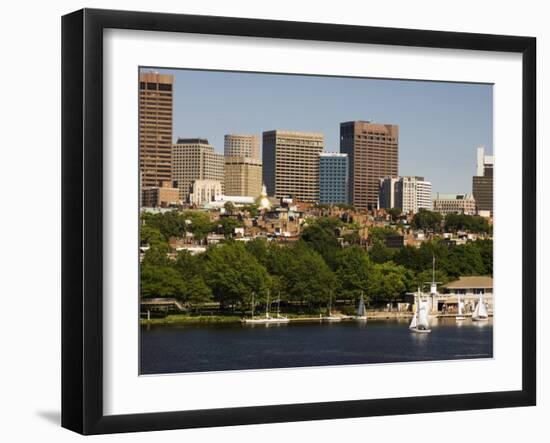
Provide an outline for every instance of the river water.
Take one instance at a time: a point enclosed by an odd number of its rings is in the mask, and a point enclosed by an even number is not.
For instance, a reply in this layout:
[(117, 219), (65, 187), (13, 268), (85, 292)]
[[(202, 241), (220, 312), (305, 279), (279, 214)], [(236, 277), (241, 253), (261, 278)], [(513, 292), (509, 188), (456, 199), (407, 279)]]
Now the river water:
[(473, 322), (469, 319), (457, 324), (454, 318), (434, 319), (430, 334), (417, 334), (408, 330), (408, 320), (369, 320), (367, 324), (351, 321), (328, 323), (292, 323), (281, 325), (251, 325), (231, 324), (203, 325), (159, 325), (141, 326), (140, 374), (154, 374), (295, 367), (421, 361), (481, 358), (491, 358), (493, 354), (493, 326), (492, 319), (487, 322)]

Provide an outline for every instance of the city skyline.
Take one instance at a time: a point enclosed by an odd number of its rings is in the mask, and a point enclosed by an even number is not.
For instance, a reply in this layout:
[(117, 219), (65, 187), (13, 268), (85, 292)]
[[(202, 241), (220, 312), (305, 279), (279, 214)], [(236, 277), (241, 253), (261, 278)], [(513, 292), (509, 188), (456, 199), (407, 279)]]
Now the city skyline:
[[(475, 174), (475, 153), (478, 145), (484, 145), (488, 154), (492, 154), (492, 85), (420, 81), (310, 76), (286, 74), (266, 74), (195, 70), (153, 69), (160, 73), (174, 74), (174, 100), (173, 143), (179, 137), (205, 137), (218, 153), (223, 154), (225, 134), (248, 134), (261, 136), (263, 132), (275, 129), (323, 133), (325, 140), (325, 152), (340, 152), (339, 128), (341, 122), (352, 120), (370, 120), (376, 123), (400, 125), (399, 176), (422, 175), (432, 182), (433, 193), (472, 192), (471, 176)], [(142, 72), (151, 71), (145, 67)]]

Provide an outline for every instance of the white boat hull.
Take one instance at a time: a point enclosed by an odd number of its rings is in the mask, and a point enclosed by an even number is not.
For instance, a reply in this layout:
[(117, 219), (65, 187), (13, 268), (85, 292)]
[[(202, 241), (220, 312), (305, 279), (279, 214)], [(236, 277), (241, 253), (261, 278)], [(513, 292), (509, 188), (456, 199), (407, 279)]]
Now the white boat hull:
[(241, 320), (242, 323), (249, 324), (272, 324), (287, 323), (291, 320), (285, 317), (280, 317), (282, 318), (269, 318), (249, 319), (245, 319)]
[(410, 328), (411, 331), (417, 333), (430, 333), (431, 331), (431, 329), (424, 329)]
[(472, 317), (472, 321), (487, 321), (488, 319), (488, 317)]

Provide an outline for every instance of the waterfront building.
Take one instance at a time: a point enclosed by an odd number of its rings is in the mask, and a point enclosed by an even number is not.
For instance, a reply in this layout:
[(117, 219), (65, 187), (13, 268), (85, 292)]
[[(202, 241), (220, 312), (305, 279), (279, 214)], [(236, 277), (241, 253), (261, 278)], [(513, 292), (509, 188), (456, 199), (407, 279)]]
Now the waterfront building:
[(425, 180), (424, 177), (414, 176), (404, 176), (399, 178), (389, 177), (385, 177), (379, 180), (379, 188), (378, 207), (386, 209), (397, 208), (401, 209), (403, 214), (416, 213), (421, 209), (432, 210), (432, 194), (431, 182)]
[(195, 180), (192, 185), (191, 192), (189, 195), (189, 204), (196, 206), (201, 206), (216, 200), (216, 198), (222, 195), (222, 189), (221, 182), (217, 180)]
[(167, 207), (174, 206), (180, 203), (179, 194), (179, 189), (177, 188), (177, 184), (171, 181), (163, 181), (160, 186), (142, 188), (142, 207), (156, 208), (159, 207)]
[(174, 81), (172, 75), (149, 72), (141, 72), (139, 78), (139, 160), (142, 184), (143, 188), (152, 187), (162, 187), (161, 183), (172, 179), (172, 138), (173, 104), (173, 87)]
[(445, 215), (452, 213), (471, 215), (475, 215), (476, 211), (476, 202), (472, 194), (442, 194), (438, 193), (436, 197), (433, 201), (433, 210), (442, 214)]
[(230, 157), (226, 156), (224, 159), (225, 163), (224, 192), (227, 195), (244, 196), (259, 197), (262, 187), (262, 161), (249, 157)]
[(485, 155), (483, 146), (477, 148), (477, 155), (476, 176), (473, 177), (472, 184), (472, 189), (474, 197), (476, 201), (476, 210), (479, 215), (487, 215), (492, 216), (493, 210), (493, 180), (494, 156)]
[(263, 180), (266, 186), (268, 195), (279, 198), (291, 196), (298, 200), (306, 202), (317, 202), (319, 197), (319, 153), (323, 151), (324, 145), (324, 135), (319, 133), (272, 130), (263, 133)]
[(349, 171), (348, 164), (348, 154), (326, 152), (319, 153), (319, 204), (337, 204), (341, 203), (348, 204), (348, 175)]
[(398, 159), (399, 129), (398, 125), (388, 124), (376, 124), (369, 121), (349, 121), (340, 124), (340, 152), (348, 154), (349, 160), (349, 195), (350, 203), (358, 209), (376, 209), (378, 205), (380, 179), (387, 176), (398, 177)]
[(255, 160), (260, 160), (260, 144), (258, 135), (227, 134), (224, 137), (224, 156), (229, 157), (244, 157), (251, 158)]
[(488, 276), (463, 276), (456, 280), (448, 283), (442, 287), (442, 291), (434, 299), (434, 309), (439, 312), (443, 311), (452, 313), (458, 311), (457, 306), (459, 296), (465, 307), (464, 313), (471, 313), (474, 309), (476, 304), (479, 300), (480, 295), (483, 294), (483, 300), (486, 304), (489, 312), (492, 313), (494, 304), (493, 283), (493, 278)]
[(173, 146), (173, 178), (177, 182), (180, 193), (180, 199), (183, 201), (188, 201), (193, 183), (197, 180), (215, 180), (220, 182), (223, 193), (224, 185), (224, 156), (215, 152), (214, 148), (209, 143), (207, 139), (199, 138), (180, 138)]

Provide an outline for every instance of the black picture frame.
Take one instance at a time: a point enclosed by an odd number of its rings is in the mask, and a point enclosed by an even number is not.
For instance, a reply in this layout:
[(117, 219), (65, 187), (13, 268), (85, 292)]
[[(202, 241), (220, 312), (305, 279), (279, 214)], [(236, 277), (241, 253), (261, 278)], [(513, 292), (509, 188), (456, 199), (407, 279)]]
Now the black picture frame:
[[(64, 16), (62, 20), (62, 426), (82, 434), (95, 434), (326, 419), (526, 406), (536, 405), (536, 38), (525, 37), (401, 29), (207, 16), (83, 9)], [(362, 400), (182, 411), (106, 416), (103, 411), (103, 340), (102, 336), (103, 196), (103, 31), (108, 28), (307, 40), (509, 52), (522, 54), (522, 132), (523, 185), (522, 221), (522, 389), (515, 391)]]

